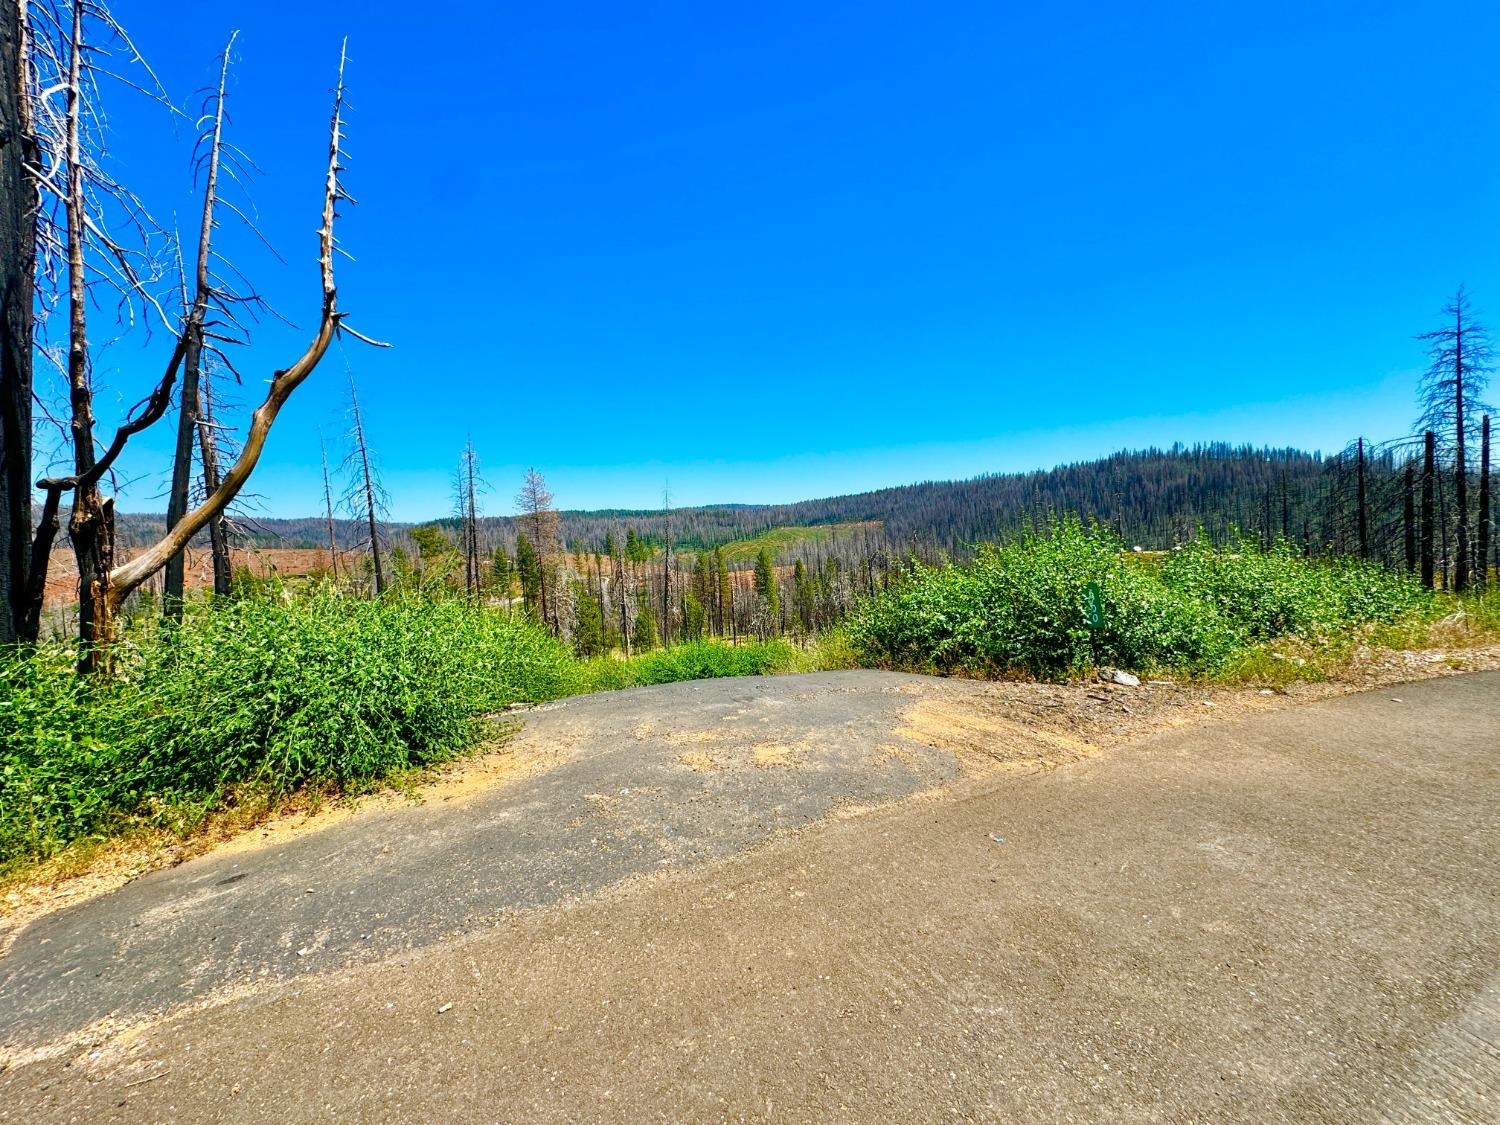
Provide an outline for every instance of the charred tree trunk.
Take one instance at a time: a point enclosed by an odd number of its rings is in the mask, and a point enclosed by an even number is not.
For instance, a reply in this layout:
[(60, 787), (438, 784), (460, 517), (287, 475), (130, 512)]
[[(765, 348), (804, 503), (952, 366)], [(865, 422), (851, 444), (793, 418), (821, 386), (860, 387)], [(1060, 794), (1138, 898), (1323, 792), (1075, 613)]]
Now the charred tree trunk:
[(1479, 493), (1477, 571), (1477, 585), (1482, 589), (1488, 585), (1492, 531), (1490, 469), (1490, 417), (1486, 413), (1481, 420), (1481, 439)]
[(1448, 510), (1447, 491), (1440, 475), (1436, 480), (1438, 504), (1438, 518), (1440, 557), (1438, 566), (1444, 589), (1452, 589), (1452, 579), (1450, 573), (1453, 559), (1450, 552), (1449, 531), (1450, 518)]
[(1404, 471), (1403, 527), (1404, 531), (1405, 567), (1407, 574), (1415, 573), (1417, 566), (1417, 540), (1415, 506), (1415, 470), (1409, 460)]
[[(201, 332), (189, 327), (184, 354), (183, 382), (180, 394), (180, 412), (166, 522), (169, 531), (176, 527), (188, 510), (193, 466), (193, 456), (199, 425), (199, 390), (202, 338)], [(164, 573), (163, 610), (167, 618), (181, 620), (185, 592), (186, 548), (168, 560)]]
[[(224, 52), (207, 157), (205, 192), (201, 218), (192, 304), (186, 315), (183, 336), (183, 369), (178, 428), (166, 524), (169, 532), (177, 526), (189, 509), (194, 447), (201, 441), (200, 392), (206, 321), (212, 289), (210, 270), (210, 253), (222, 137), (225, 86), (233, 36)], [(167, 561), (164, 580), (164, 613), (176, 621), (181, 619), (185, 589), (186, 548)], [(213, 494), (207, 480), (208, 467), (205, 463), (205, 495)]]
[(663, 595), (660, 634), (663, 647), (671, 647), (671, 580), (672, 558), (671, 511), (668, 497), (664, 493), (665, 537), (665, 550), (663, 570)]
[(30, 114), (26, 35), (21, 4), (6, 2), (0, 5), (0, 645), (16, 641), (35, 641), (38, 616), (32, 612), (29, 581), (32, 538), (32, 482), (33, 308), (36, 241), (36, 188), (28, 168), (36, 164), (36, 146)]
[(1423, 585), (1430, 589), (1435, 587), (1434, 545), (1435, 487), (1436, 468), (1435, 463), (1435, 433), (1430, 430), (1424, 433), (1424, 443), (1420, 537), (1420, 557), (1421, 579)]
[(1362, 560), (1369, 560), (1369, 526), (1367, 500), (1367, 467), (1364, 438), (1360, 437), (1357, 442), (1357, 511), (1359, 552)]
[(67, 367), (71, 421), (70, 434), (77, 478), (69, 529), (77, 565), (79, 588), (79, 670), (90, 673), (98, 666), (99, 652), (113, 638), (115, 601), (109, 591), (109, 573), (113, 563), (112, 508), (102, 496), (92, 470), (96, 465), (89, 347), (87, 339), (87, 279), (85, 258), (86, 218), (80, 133), (82, 110), (83, 4), (74, 4), (67, 98), (67, 156), (66, 211), (69, 302), (69, 340)]
[[(70, 530), (79, 571), (80, 591), (80, 649), (78, 667), (81, 672), (89, 673), (106, 668), (110, 645), (115, 638), (117, 612), (123, 598), (117, 597), (110, 586), (109, 575), (114, 565), (114, 500), (101, 496), (97, 488), (90, 487), (87, 507), (83, 507), (75, 494), (74, 516), (70, 521)], [(83, 519), (78, 518), (81, 506), (86, 515)]]
[(338, 561), (336, 530), (330, 476), (326, 454), (326, 448), (320, 438), (320, 453), (325, 493), (325, 524), (329, 547), (330, 573), (336, 583), (338, 576)]
[(355, 424), (358, 446), (358, 455), (361, 465), (366, 512), (372, 557), (374, 592), (378, 596), (384, 592), (385, 586), (380, 546), (374, 478), (367, 446), (356, 401), (355, 408)]
[(1460, 331), (1455, 342), (1455, 387), (1454, 391), (1455, 433), (1454, 499), (1456, 511), (1456, 556), (1454, 562), (1454, 589), (1461, 594), (1469, 587), (1469, 553), (1470, 535), (1466, 449), (1465, 380), (1463, 347), (1464, 337)]
[(477, 604), (480, 592), (478, 544), (477, 509), (475, 497), (474, 451), (471, 443), (467, 452), (465, 469), (466, 473), (465, 547), (466, 557), (466, 581), (471, 601)]
[[(211, 381), (204, 379), (200, 386), (198, 434), (205, 496), (212, 496), (221, 485), (217, 440), (213, 420)], [(210, 543), (215, 597), (228, 597), (232, 592), (232, 570), (227, 519), (221, 510), (209, 520)]]

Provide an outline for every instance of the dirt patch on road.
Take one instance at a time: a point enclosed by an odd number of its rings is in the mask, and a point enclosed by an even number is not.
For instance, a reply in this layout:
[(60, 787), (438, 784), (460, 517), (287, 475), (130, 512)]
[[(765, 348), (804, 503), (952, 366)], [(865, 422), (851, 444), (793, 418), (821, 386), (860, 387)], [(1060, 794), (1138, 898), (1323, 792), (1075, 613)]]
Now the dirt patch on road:
[[(1051, 768), (1096, 755), (1112, 747), (1154, 733), (1212, 719), (1277, 709), (1306, 701), (1305, 693), (1195, 685), (1171, 681), (1148, 681), (1135, 688), (1101, 683), (1044, 684), (1016, 682), (974, 684), (954, 681), (946, 690), (926, 691), (905, 713), (897, 735), (956, 754), (970, 772), (1004, 766)], [(1326, 693), (1319, 692), (1306, 698), (1321, 698)]]
[(1500, 669), (1500, 644), (1475, 648), (1419, 651), (1359, 650), (1334, 681), (1296, 682), (1283, 688), (1237, 687), (1152, 679), (1132, 688), (1097, 682), (1063, 683), (944, 681), (911, 689), (918, 698), (905, 713), (897, 735), (955, 754), (971, 772), (1003, 767), (1052, 768), (1100, 753), (1140, 737), (1205, 721), (1232, 718), (1445, 675)]

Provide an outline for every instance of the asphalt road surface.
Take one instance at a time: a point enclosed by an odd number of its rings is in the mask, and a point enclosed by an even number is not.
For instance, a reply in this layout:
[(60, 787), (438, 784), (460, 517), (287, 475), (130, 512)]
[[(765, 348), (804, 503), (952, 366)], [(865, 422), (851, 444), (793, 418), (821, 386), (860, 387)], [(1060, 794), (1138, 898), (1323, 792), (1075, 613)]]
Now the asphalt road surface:
[(919, 678), (856, 673), (684, 685), (577, 700), (530, 718), (525, 739), (556, 750), (543, 769), (451, 805), (380, 811), (258, 852), (209, 855), (31, 925), (0, 962), (0, 1120), (1076, 1120), (1497, 1121), (1500, 1101), (1500, 673), (1453, 677), (1150, 737), (1049, 769), (966, 772), (952, 755), (912, 738), (902, 718), (925, 688)]

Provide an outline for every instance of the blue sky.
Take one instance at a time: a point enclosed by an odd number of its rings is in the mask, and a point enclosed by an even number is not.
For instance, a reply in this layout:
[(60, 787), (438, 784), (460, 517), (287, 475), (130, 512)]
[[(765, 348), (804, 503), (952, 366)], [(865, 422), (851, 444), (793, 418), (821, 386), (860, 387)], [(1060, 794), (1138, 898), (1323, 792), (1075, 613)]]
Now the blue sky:
[[(346, 362), (356, 374), (398, 519), (446, 513), (451, 468), (471, 435), (491, 483), (488, 510), (504, 514), (526, 465), (538, 467), (564, 507), (655, 506), (668, 480), (676, 503), (789, 500), (917, 480), (1044, 466), (1132, 446), (1219, 439), (1333, 448), (1357, 434), (1391, 436), (1410, 424), (1422, 332), (1459, 282), (1497, 319), (1497, 85), (1491, 80), (1500, 9), (1489, 3), (1101, 4), (867, 3), (442, 5), (425, 10), (381, 0), (351, 9), (263, 0), (257, 3), (123, 4), (118, 12), (176, 100), (207, 84), (227, 31), (241, 29), (231, 90), (232, 136), (263, 168), (252, 195), (281, 266), (226, 224), (223, 242), (285, 317), (310, 327), (317, 299), (313, 241), (329, 90), (341, 35), (350, 35), (350, 189), (360, 202), (342, 222), (341, 303), (357, 328), (396, 344), (386, 353), (347, 343), (288, 404), (253, 485), (271, 515), (309, 514), (321, 505), (317, 436), (339, 448)], [(113, 140), (121, 172), (163, 218), (192, 222), (187, 132), (157, 109), (116, 91)], [(117, 344), (99, 358), (103, 412), (148, 380), (161, 340)], [(300, 336), (268, 323), (244, 358), (246, 402), (296, 353)], [(165, 430), (133, 448), (127, 508), (149, 508), (171, 438)]]

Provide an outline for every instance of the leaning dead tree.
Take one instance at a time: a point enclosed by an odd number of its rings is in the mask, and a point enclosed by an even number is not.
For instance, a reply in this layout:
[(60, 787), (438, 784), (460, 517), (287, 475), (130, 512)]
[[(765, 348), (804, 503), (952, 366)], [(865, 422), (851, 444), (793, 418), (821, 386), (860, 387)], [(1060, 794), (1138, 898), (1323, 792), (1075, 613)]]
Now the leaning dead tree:
[(125, 563), (116, 562), (112, 498), (104, 494), (104, 483), (130, 438), (157, 422), (167, 411), (194, 332), (178, 334), (165, 371), (150, 394), (131, 410), (101, 453), (96, 439), (87, 316), (90, 284), (110, 269), (109, 277), (131, 295), (152, 304), (143, 279), (126, 249), (109, 235), (98, 217), (100, 196), (120, 197), (84, 147), (85, 121), (95, 112), (90, 100), (95, 89), (85, 28), (91, 20), (124, 37), (105, 9), (90, 0), (75, 0), (67, 7), (68, 21), (37, 55), (51, 63), (57, 80), (35, 92), (42, 157), (38, 181), (62, 210), (57, 243), (65, 266), (68, 317), (66, 373), (69, 396), (69, 439), (73, 472), (37, 482), (45, 497), (31, 554), (26, 625), (36, 637), (48, 557), (58, 529), (61, 497), (72, 494), (69, 532), (78, 564), (80, 671), (91, 671), (105, 663), (123, 600), (176, 556), (233, 501), (255, 469), (277, 415), (291, 394), (314, 370), (340, 331), (375, 344), (345, 325), (337, 304), (333, 257), (337, 247), (334, 230), (338, 204), (350, 200), (341, 187), (345, 52), (341, 51), (330, 126), (322, 212), (318, 235), (322, 303), (317, 328), (303, 352), (288, 366), (274, 373), (263, 401), (254, 411), (242, 449), (214, 488), (156, 542)]

